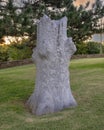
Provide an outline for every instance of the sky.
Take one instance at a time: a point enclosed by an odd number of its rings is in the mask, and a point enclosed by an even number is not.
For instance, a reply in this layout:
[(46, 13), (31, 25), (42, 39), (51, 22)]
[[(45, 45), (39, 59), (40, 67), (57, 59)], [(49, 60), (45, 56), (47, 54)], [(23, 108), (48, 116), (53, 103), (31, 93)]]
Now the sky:
[[(75, 5), (79, 6), (79, 5), (83, 4), (81, 5), (85, 5), (88, 1), (92, 4), (96, 1), (94, 0), (76, 0)], [(104, 0), (101, 0), (103, 4), (104, 6)]]
[(80, 5), (84, 5), (89, 1), (91, 4), (95, 2), (95, 0), (76, 0), (75, 5), (79, 6)]

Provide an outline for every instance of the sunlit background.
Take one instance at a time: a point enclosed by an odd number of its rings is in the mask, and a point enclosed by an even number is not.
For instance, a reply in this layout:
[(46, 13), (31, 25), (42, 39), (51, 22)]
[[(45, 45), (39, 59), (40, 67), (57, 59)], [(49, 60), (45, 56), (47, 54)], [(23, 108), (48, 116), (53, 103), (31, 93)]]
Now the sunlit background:
[(5, 36), (1, 39), (3, 39), (2, 44), (4, 44), (8, 45), (14, 42), (16, 43), (17, 41), (20, 42), (24, 39), (25, 39), (25, 40), (29, 38), (28, 36), (18, 37), (6, 36)]

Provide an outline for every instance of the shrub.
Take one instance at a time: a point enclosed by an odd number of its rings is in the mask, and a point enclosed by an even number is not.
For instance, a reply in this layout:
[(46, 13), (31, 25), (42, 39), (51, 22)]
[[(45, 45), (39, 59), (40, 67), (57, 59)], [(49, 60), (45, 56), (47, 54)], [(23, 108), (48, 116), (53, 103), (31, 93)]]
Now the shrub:
[(95, 42), (88, 42), (87, 44), (87, 48), (88, 52), (86, 53), (91, 54), (99, 54), (100, 52), (100, 44)]
[(8, 53), (9, 55), (9, 60), (20, 60), (30, 58), (32, 54), (32, 52), (31, 48), (30, 48), (27, 46), (23, 45), (19, 45), (15, 46), (13, 43), (12, 45), (10, 45)]
[(103, 45), (103, 54), (104, 52), (104, 43)]
[(76, 54), (87, 54), (87, 44), (82, 42), (83, 43), (79, 43), (76, 45), (77, 49)]
[[(76, 54), (99, 54), (100, 52), (100, 43), (94, 42), (81, 42), (83, 43), (79, 43), (75, 46), (77, 47), (77, 51)], [(103, 53), (104, 51), (104, 44), (103, 46)]]
[(3, 44), (3, 46), (1, 43), (0, 48), (0, 61), (7, 61), (9, 57), (8, 52), (8, 46)]
[(14, 42), (13, 42), (9, 45), (4, 44), (0, 44), (0, 61), (7, 61), (10, 60), (8, 61), (16, 60), (20, 60), (30, 58), (32, 54), (32, 49), (34, 45), (33, 43), (29, 43), (29, 40), (27, 39), (23, 39), (22, 41), (18, 41), (18, 40)]

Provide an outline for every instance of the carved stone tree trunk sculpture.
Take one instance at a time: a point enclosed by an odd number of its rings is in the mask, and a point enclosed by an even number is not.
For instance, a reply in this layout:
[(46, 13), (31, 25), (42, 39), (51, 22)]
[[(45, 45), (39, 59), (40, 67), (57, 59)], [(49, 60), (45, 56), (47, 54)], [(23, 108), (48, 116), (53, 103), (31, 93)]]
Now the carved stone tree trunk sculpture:
[(69, 71), (68, 67), (69, 65), (69, 61), (72, 55), (76, 50), (76, 48), (71, 38), (67, 38), (67, 18), (65, 17), (59, 20), (51, 20), (48, 16), (44, 15), (40, 20), (38, 24), (37, 31), (37, 46), (38, 47), (34, 48), (32, 57), (36, 65), (36, 82), (35, 89), (33, 93), (27, 102), (28, 107), (30, 108), (33, 114), (39, 115), (51, 113), (56, 112), (65, 108), (70, 108), (68, 107), (76, 106), (76, 102), (71, 92), (70, 85), (69, 75)]

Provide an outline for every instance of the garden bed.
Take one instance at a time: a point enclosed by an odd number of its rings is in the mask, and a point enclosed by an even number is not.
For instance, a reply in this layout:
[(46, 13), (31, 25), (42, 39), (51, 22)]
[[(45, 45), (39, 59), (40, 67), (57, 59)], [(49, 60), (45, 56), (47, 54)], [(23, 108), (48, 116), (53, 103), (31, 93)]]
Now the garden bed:
[[(24, 65), (33, 63), (32, 59), (30, 58), (31, 59), (18, 60), (14, 61), (0, 62), (0, 69), (5, 68), (11, 67)], [(90, 54), (92, 55), (75, 55), (71, 58), (74, 59), (88, 58), (100, 58), (104, 57), (104, 54), (92, 54), (94, 55)]]

